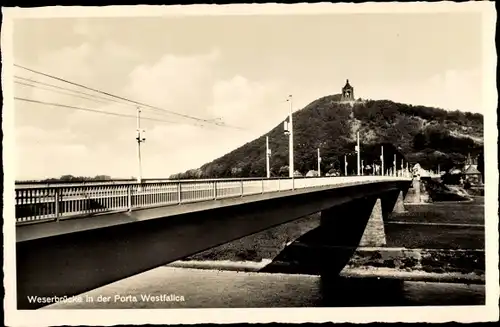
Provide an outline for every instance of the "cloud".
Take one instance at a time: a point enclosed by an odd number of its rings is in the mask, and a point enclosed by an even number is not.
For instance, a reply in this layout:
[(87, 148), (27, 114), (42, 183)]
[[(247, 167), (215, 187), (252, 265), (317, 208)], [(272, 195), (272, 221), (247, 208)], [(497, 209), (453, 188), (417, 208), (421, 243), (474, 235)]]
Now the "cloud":
[(15, 135), (17, 143), (26, 144), (32, 144), (36, 145), (45, 144), (61, 144), (65, 143), (70, 144), (74, 139), (75, 134), (71, 130), (67, 129), (57, 130), (46, 130), (38, 127), (28, 126), (23, 126), (15, 129)]
[[(240, 75), (237, 75), (229, 79), (217, 81), (212, 87), (213, 95), (213, 102), (209, 109), (213, 116), (221, 118), (224, 123), (235, 126), (253, 130), (264, 131), (275, 123), (276, 119), (283, 118), (286, 114), (284, 100), (278, 101), (279, 95), (283, 94), (278, 83), (267, 81), (252, 81)], [(282, 106), (278, 106), (281, 101)]]
[(429, 88), (433, 90), (432, 94), (434, 99), (435, 103), (449, 109), (456, 110), (456, 109), (475, 112), (482, 112), (482, 75), (480, 69), (474, 69), (472, 70), (448, 70), (443, 73), (432, 76), (429, 80)]
[(448, 110), (458, 110), (483, 113), (482, 102), (482, 75), (480, 69), (461, 70), (455, 69), (451, 69), (417, 80), (400, 81), (397, 85), (382, 84), (378, 85), (370, 85), (362, 92), (358, 91), (356, 95), (364, 98), (381, 99), (387, 99), (415, 105), (422, 105), (438, 107)]
[(127, 94), (136, 99), (165, 109), (171, 111), (200, 116), (206, 116), (206, 106), (210, 99), (210, 86), (214, 78), (215, 66), (219, 56), (219, 52), (214, 50), (206, 54), (187, 56), (178, 56), (170, 54), (165, 55), (156, 62), (152, 64), (143, 64), (133, 69), (129, 76), (129, 83), (125, 89)]
[[(48, 177), (61, 175), (65, 173), (79, 174), (89, 172), (88, 167), (85, 162), (89, 157), (89, 150), (86, 145), (80, 143), (75, 139), (75, 135), (70, 129), (50, 130), (29, 126), (16, 128), (15, 139), (16, 144), (15, 165), (18, 174), (24, 178)], [(75, 162), (81, 163), (78, 165), (71, 165)]]

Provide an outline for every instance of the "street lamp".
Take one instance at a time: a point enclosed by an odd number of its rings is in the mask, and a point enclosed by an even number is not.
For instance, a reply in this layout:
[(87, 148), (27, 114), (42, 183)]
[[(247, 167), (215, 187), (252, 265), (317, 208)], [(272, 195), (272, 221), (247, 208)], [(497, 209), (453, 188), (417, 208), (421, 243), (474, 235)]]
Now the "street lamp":
[(320, 169), (321, 165), (321, 162), (320, 149), (318, 146), (317, 150), (318, 170), (318, 177), (322, 176), (321, 175), (321, 171)]
[(137, 146), (138, 166), (138, 184), (142, 184), (142, 170), (141, 153), (141, 149), (140, 147), (141, 143), (144, 143), (146, 139), (141, 134), (141, 132), (145, 134), (145, 130), (141, 129), (140, 120), (141, 107), (137, 107), (137, 138), (136, 136)]
[(396, 163), (396, 154), (394, 154), (393, 169), (393, 176), (396, 176), (396, 168), (397, 170)]
[(358, 131), (356, 135), (357, 139), (357, 144), (355, 148), (357, 155), (357, 174), (359, 177), (360, 173), (360, 146), (359, 133)]
[(381, 176), (384, 176), (385, 175), (384, 170), (384, 157), (383, 144), (381, 147), (381, 153), (380, 157), (381, 161)]
[(344, 155), (344, 175), (347, 176), (347, 165), (348, 167), (347, 159), (347, 155)]
[(286, 121), (285, 124), (285, 134), (289, 136), (289, 175), (292, 179), (292, 189), (294, 189), (294, 163), (293, 142), (293, 110), (292, 95), (289, 95), (287, 100), (286, 101), (290, 103), (289, 122), (287, 127)]
[(270, 137), (266, 136), (266, 166), (267, 178), (270, 178), (270, 161), (271, 151), (269, 147), (269, 138)]

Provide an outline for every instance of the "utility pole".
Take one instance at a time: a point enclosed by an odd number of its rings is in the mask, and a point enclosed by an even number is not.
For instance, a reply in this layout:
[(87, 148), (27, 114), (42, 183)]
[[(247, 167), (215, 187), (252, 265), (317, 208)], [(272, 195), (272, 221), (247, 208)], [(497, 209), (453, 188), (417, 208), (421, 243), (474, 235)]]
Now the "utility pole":
[(318, 164), (318, 176), (321, 176), (320, 163), (321, 163), (320, 148), (317, 148), (317, 152)]
[(394, 154), (393, 169), (393, 176), (396, 176), (396, 154)]
[(343, 166), (345, 166), (344, 170), (345, 174), (346, 177), (347, 175), (347, 165), (348, 167), (347, 159), (347, 155), (344, 155), (344, 161), (345, 165)]
[(266, 166), (267, 178), (270, 178), (270, 162), (271, 150), (269, 148), (269, 138), (270, 137), (266, 136)]
[(137, 107), (137, 136), (136, 138), (138, 146), (137, 148), (138, 160), (138, 183), (141, 184), (142, 182), (142, 170), (141, 155), (141, 151), (140, 147), (141, 143), (145, 142), (145, 138), (141, 136), (141, 132), (144, 132), (144, 130), (141, 130), (140, 121), (140, 115), (141, 111), (140, 107)]
[(357, 156), (357, 174), (359, 177), (360, 173), (360, 147), (359, 132), (357, 132), (357, 144), (356, 148)]
[(383, 144), (381, 147), (381, 157), (380, 155), (381, 161), (381, 175), (384, 175), (384, 157)]
[(294, 189), (294, 156), (293, 129), (293, 110), (292, 95), (289, 95), (288, 99), (286, 100), (290, 102), (289, 124), (289, 175), (292, 179), (292, 189)]

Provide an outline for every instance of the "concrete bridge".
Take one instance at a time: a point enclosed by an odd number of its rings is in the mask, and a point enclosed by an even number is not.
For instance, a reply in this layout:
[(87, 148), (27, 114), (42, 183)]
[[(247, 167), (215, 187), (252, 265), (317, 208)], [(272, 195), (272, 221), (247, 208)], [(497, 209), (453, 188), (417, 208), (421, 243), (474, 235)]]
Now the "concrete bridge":
[(28, 297), (72, 296), (183, 258), (205, 250), (320, 211), (322, 240), (342, 250), (330, 258), (318, 257), (315, 263), (326, 274), (337, 274), (343, 267), (357, 246), (384, 245), (383, 219), (394, 210), (401, 210), (404, 196), (412, 185), (412, 177), (407, 176), (367, 176), (279, 179), (261, 179), (150, 182), (141, 185), (129, 183), (106, 185), (23, 187), (16, 190), (16, 238), (17, 300), (19, 309), (32, 309), (42, 307), (45, 303), (30, 303)]

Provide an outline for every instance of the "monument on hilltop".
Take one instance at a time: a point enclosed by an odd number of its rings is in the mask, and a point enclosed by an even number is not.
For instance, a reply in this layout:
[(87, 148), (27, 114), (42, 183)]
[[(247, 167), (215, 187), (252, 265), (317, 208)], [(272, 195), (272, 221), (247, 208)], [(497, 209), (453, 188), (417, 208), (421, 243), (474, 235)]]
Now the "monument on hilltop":
[(345, 86), (342, 89), (341, 101), (355, 101), (354, 94), (354, 88), (349, 84), (349, 80), (347, 78)]

